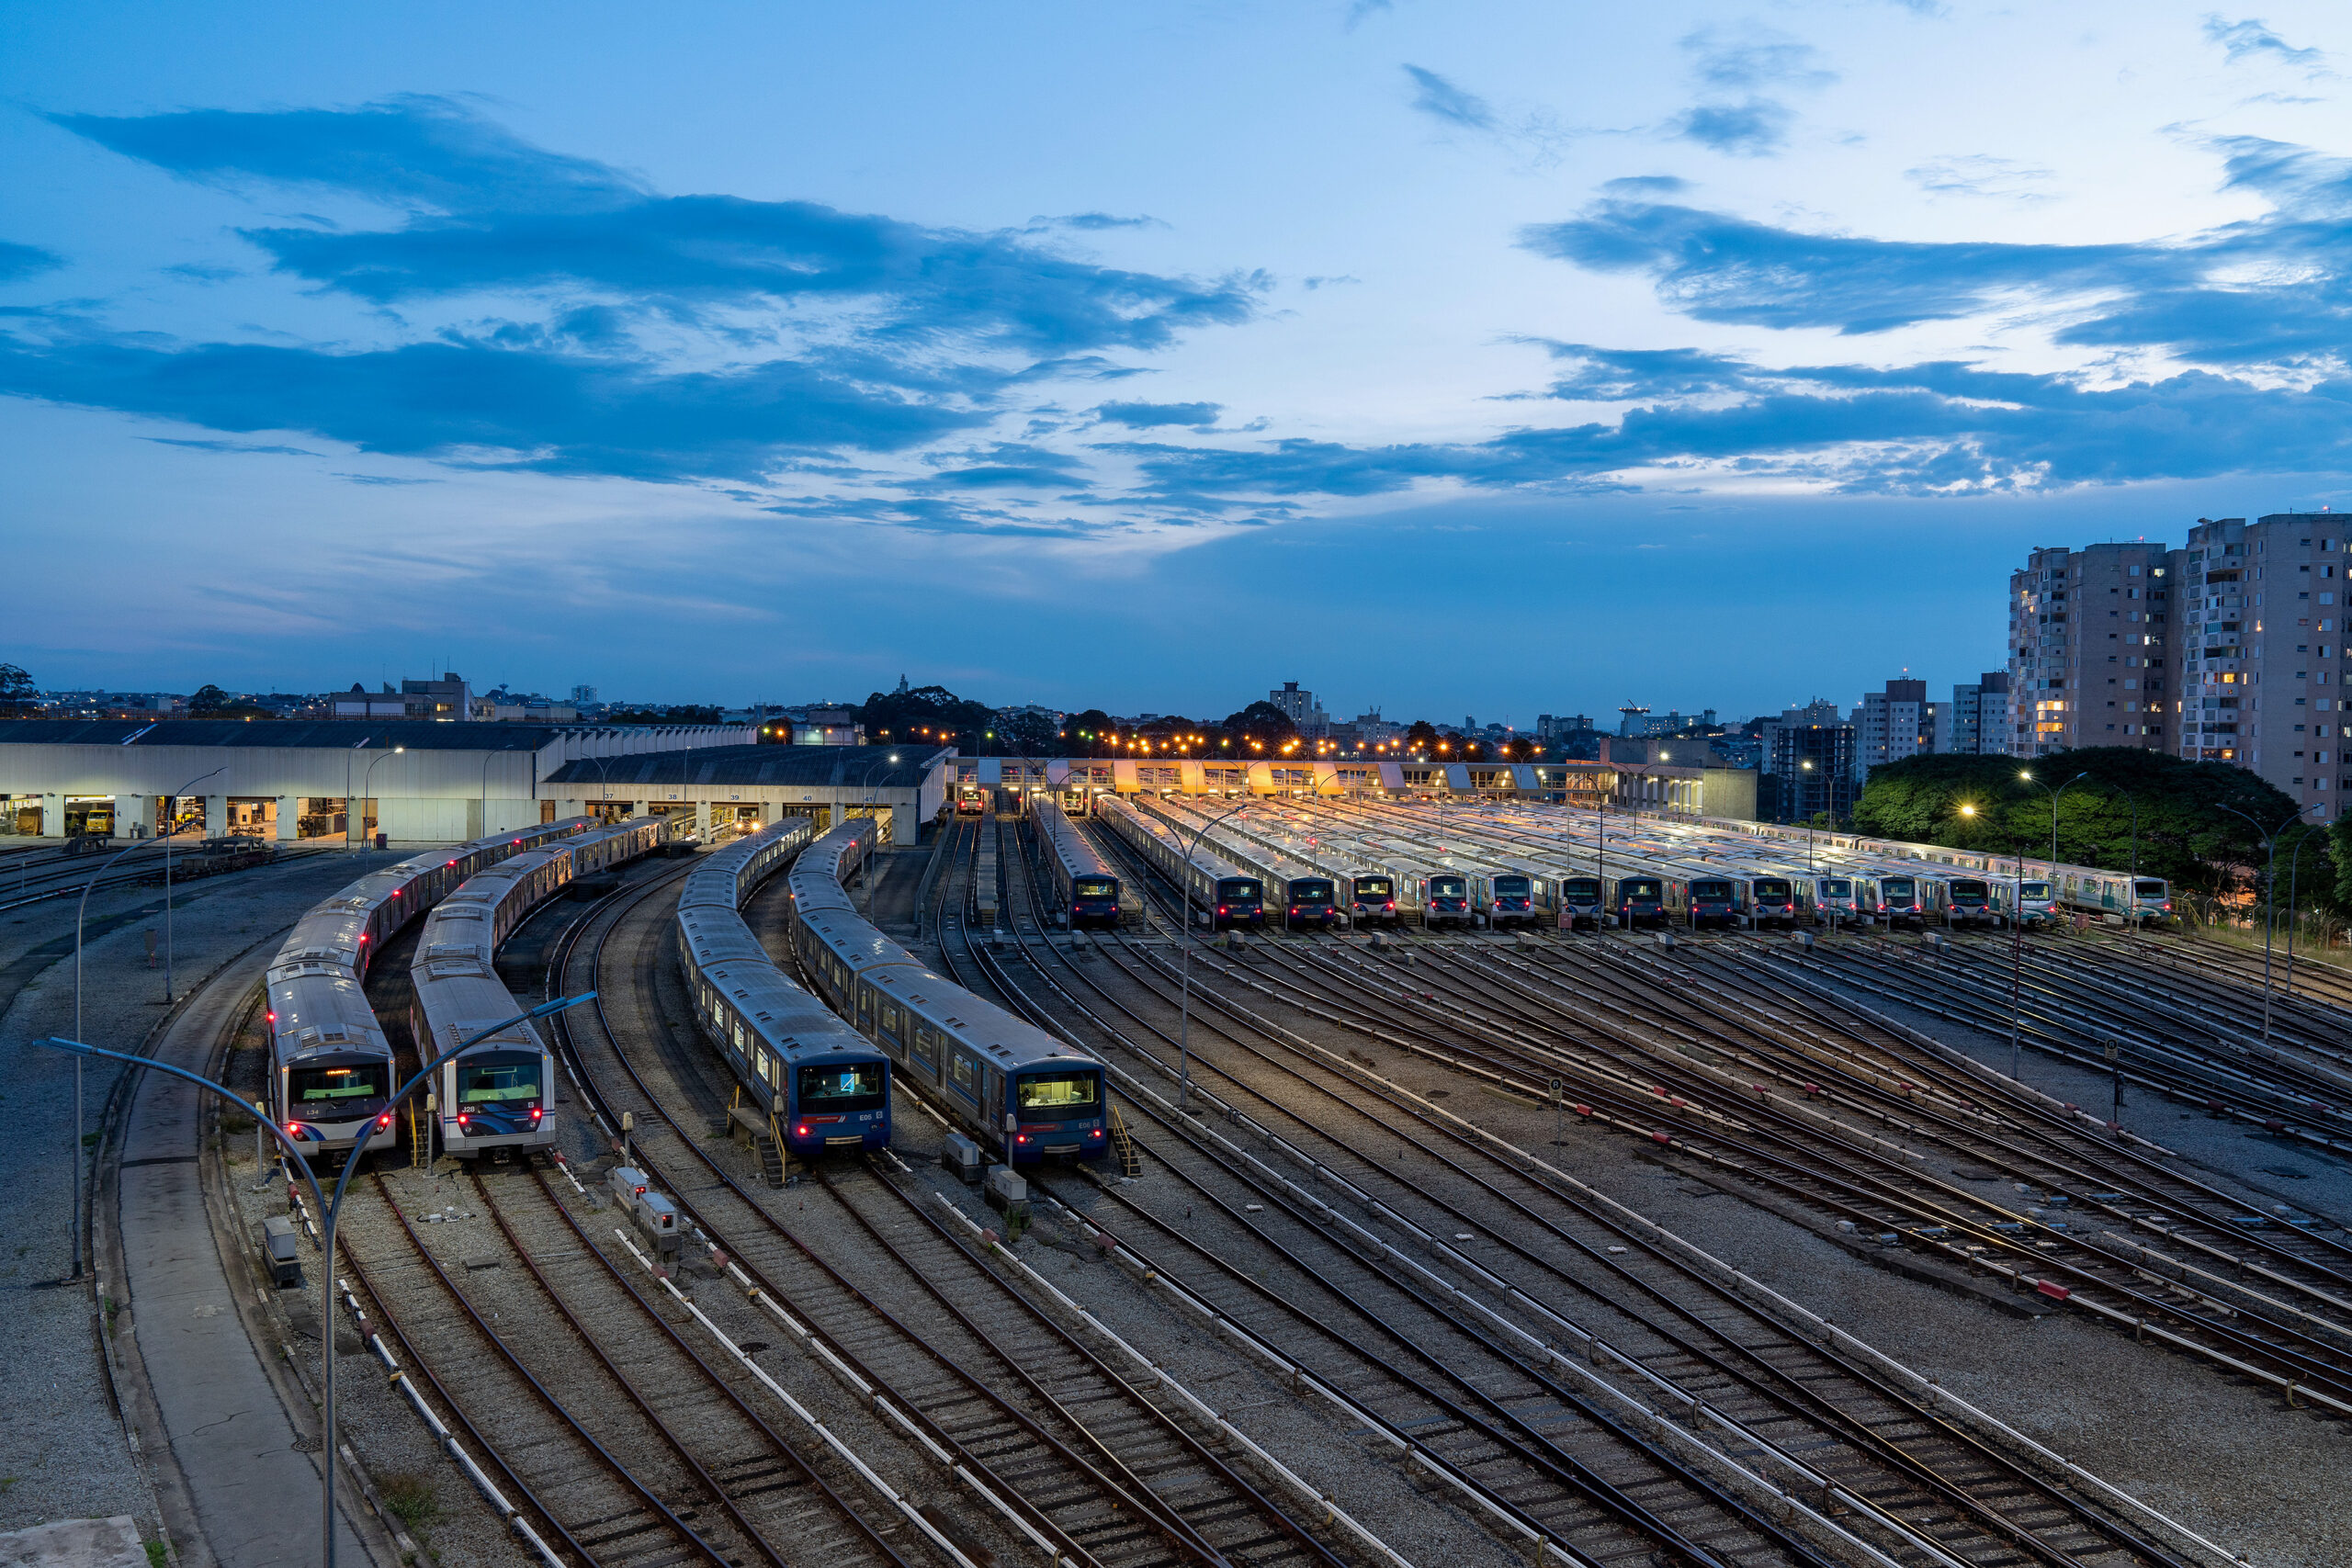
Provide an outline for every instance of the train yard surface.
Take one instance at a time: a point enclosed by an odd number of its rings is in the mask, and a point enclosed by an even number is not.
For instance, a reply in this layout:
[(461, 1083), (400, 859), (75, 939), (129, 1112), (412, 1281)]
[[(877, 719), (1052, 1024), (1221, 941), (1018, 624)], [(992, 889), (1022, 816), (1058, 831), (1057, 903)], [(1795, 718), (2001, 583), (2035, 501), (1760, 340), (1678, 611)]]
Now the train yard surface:
[[(218, 1117), (186, 1179), (206, 1184), (255, 1337), (297, 1404), (323, 1331), (339, 1335), (357, 1545), (390, 1562), (1063, 1564), (2093, 1565), (2352, 1562), (2342, 1490), (2352, 1450), (2352, 981), (2306, 961), (2265, 1005), (2260, 954), (2136, 926), (1802, 923), (1795, 933), (1700, 921), (1713, 866), (1777, 875), (1785, 847), (1725, 846), (1649, 824), (1603, 828), (1595, 878), (1684, 877), (1672, 938), (1558, 913), (1494, 930), (1522, 863), (1568, 897), (1589, 822), (1532, 807), (1479, 815), (1322, 806), (1222, 822), (1178, 806), (1161, 820), (1227, 873), (1281, 879), (1264, 924), (1229, 933), (1167, 856), (1106, 818), (992, 810), (945, 818), (924, 843), (870, 855), (845, 886), (855, 911), (952, 985), (1102, 1066), (1115, 1134), (1102, 1157), (1018, 1165), (1025, 1192), (972, 1186), (948, 1157), (970, 1114), (894, 1075), (888, 1147), (804, 1161), (782, 1156), (706, 1031), (675, 934), (683, 882), (711, 855), (643, 857), (520, 917), (496, 966), (517, 1006), (595, 992), (549, 1022), (551, 1156), (421, 1159), (412, 1140), (367, 1156), (342, 1214), (340, 1281), (322, 1324), (315, 1216), (297, 1196), (300, 1284), (267, 1286), (255, 1243), (289, 1190), (236, 1121)], [(1415, 918), (1286, 919), (1338, 844), (1384, 852)], [(377, 953), (365, 987), (402, 1076), (412, 1070), (413, 925)], [(782, 874), (747, 889), (740, 918), (784, 977), (810, 988)], [(258, 1094), (270, 1029), (254, 992), (220, 998), (215, 1065)], [(642, 1224), (632, 1182), (673, 1206), (674, 1247)], [(1467, 868), (1465, 919), (1439, 930), (1446, 874)], [(333, 882), (301, 865), (269, 872), (315, 902)], [(289, 926), (304, 908), (290, 893), (244, 940)]]

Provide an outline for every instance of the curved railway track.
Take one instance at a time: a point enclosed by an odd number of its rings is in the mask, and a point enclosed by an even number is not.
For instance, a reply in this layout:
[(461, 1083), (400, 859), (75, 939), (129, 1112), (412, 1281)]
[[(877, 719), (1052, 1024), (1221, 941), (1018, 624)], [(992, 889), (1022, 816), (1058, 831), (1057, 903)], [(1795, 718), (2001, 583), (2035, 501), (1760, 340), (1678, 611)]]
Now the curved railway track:
[[(707, 1055), (688, 1023), (673, 1027), (650, 998), (669, 945), (661, 884), (628, 890), (568, 932), (549, 974), (568, 987), (599, 986), (594, 1017), (564, 1021), (559, 1039), (609, 1127), (628, 1110), (639, 1124), (633, 1156), (754, 1288), (930, 1450), (1013, 1535), (1076, 1563), (1336, 1564), (1342, 1562), (1152, 1398), (1005, 1282), (881, 1169), (830, 1174), (804, 1191), (821, 1192), (865, 1241), (854, 1256), (831, 1260), (783, 1223), (680, 1124), (695, 1097), (672, 1067)], [(652, 1060), (642, 1063), (618, 1046), (621, 1038), (656, 1042)]]

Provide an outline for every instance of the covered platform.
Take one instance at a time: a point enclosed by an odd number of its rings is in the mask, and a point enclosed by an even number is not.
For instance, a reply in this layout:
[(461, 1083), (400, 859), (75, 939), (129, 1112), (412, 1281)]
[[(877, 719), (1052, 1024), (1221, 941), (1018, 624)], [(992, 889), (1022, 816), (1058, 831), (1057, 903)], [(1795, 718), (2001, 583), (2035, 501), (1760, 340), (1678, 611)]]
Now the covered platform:
[(948, 798), (953, 749), (930, 746), (786, 746), (741, 744), (576, 759), (548, 775), (539, 788), (558, 818), (577, 815), (627, 816), (658, 814), (680, 816), (693, 830), (705, 831), (797, 815), (813, 817), (825, 828), (853, 815), (880, 818), (886, 841), (914, 843), (921, 825), (937, 816)]

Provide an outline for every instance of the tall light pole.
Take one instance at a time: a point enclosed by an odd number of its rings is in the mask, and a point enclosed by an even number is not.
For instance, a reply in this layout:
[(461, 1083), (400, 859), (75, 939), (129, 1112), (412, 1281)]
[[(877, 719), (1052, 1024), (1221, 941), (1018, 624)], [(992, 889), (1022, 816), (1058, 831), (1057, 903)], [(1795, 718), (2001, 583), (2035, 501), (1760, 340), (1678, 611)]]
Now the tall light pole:
[(2266, 849), (2266, 867), (2264, 884), (2266, 916), (2263, 981), (2263, 1013), (2262, 1043), (2267, 1049), (2271, 1027), (2272, 998), (2271, 985), (2272, 949), (2275, 928), (2275, 857), (2277, 835), (2287, 828), (2297, 824), (2310, 807), (2306, 805), (2266, 834), (2259, 823), (2243, 811), (2225, 804), (2216, 803), (2219, 808), (2239, 817), (2256, 829)]
[(1249, 810), (1250, 804), (1246, 799), (1243, 804), (1203, 823), (1194, 832), (1187, 858), (1184, 906), (1186, 919), (1181, 955), (1180, 1054), (1179, 1110), (1189, 1107), (1189, 957), (1193, 944), (1190, 923), (1192, 908), (1190, 865), (1203, 838), (1209, 829)]
[(2310, 840), (2309, 833), (2299, 833), (2290, 861), (2290, 898), (2284, 986), (2289, 996), (2293, 996), (2294, 942), (2297, 913), (2297, 883), (2301, 852)]
[[(338, 1453), (334, 1302), (337, 1221), (340, 1206), (361, 1160), (357, 1143), (345, 1160), (331, 1200), (322, 1200), (318, 1181), (295, 1138), (266, 1111), (222, 1086), (187, 1069), (142, 1056), (100, 1049), (76, 1040), (51, 1037), (40, 1043), (81, 1056), (97, 1056), (178, 1077), (229, 1101), (268, 1126), (310, 1189), (322, 1217), (322, 1295), (319, 1317), (322, 1341), (322, 1483), (321, 1513), (322, 1564), (334, 1568), (334, 1461)], [(447, 1059), (516, 1024), (559, 1012), (595, 998), (593, 991), (556, 999), (485, 1028), (435, 1056), (388, 1099), (383, 1114), (388, 1115)]]
[(388, 758), (404, 753), (405, 747), (396, 745), (388, 751), (380, 752), (371, 760), (369, 766), (363, 776), (361, 802), (372, 801), (372, 774), (374, 767)]
[(2078, 773), (2054, 788), (2035, 779), (2030, 770), (2021, 770), (2018, 775), (2020, 780), (2033, 784), (2050, 794), (2052, 805), (2050, 867), (2053, 888), (2058, 875), (2058, 801), (2067, 788), (2090, 777), (2086, 772)]
[[(168, 1007), (174, 999), (174, 966), (172, 851), (175, 832), (167, 832), (164, 837), (165, 903), (165, 928), (164, 1004)], [(200, 776), (181, 786), (181, 794), (198, 784), (226, 771), (224, 766)], [(79, 919), (77, 915), (77, 1009), (78, 1005), (79, 944)], [(175, 794), (173, 799), (175, 813), (180, 794)], [(167, 821), (167, 828), (176, 825)]]
[[(78, 1280), (83, 1274), (82, 1208), (82, 1177), (85, 1155), (82, 1143), (84, 1122), (84, 1073), (78, 1059), (74, 1070), (74, 1115), (71, 1152), (73, 1162), (73, 1212), (68, 1229), (74, 1251), (67, 1280)], [(83, 958), (85, 925), (89, 895), (105, 872), (136, 851), (156, 847), (154, 840), (137, 841), (107, 860), (96, 870), (85, 886), (77, 908), (74, 963), (74, 1029), (77, 1039), (83, 1032)], [(169, 834), (165, 835), (163, 847), (169, 852)]]
[(481, 824), (479, 837), (489, 837), (492, 831), (488, 822), (487, 807), (487, 773), (493, 757), (516, 750), (511, 745), (500, 747), (485, 753), (482, 769)]

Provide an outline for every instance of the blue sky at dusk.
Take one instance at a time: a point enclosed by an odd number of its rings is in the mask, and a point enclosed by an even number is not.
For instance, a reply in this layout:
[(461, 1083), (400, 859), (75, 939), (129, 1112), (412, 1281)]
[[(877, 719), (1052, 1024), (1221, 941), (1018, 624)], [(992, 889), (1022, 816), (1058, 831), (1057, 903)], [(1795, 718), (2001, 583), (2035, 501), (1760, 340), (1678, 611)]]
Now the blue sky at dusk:
[(2245, 13), (2147, 4), (1435, 5), (1340, 0), (1284, 6), (440, 6), (314, 16), (277, 6), (0, 6), (0, 500), (11, 568), (0, 650), (47, 683), (319, 689), (455, 667), (478, 682), (660, 700), (855, 697), (904, 673), (986, 698), (1218, 714), (1293, 678), (1347, 712), (1510, 720), (1636, 701), (1747, 714), (1913, 672), (1940, 685), (2002, 664), (2004, 572), (2033, 544), (2181, 536), (2192, 520), (2345, 502), (2352, 463), (2352, 15), (2315, 3)]

